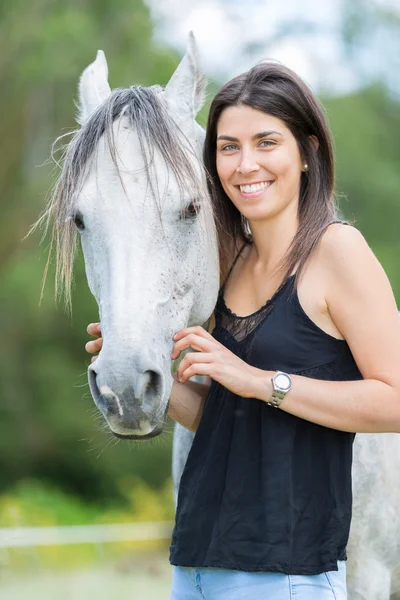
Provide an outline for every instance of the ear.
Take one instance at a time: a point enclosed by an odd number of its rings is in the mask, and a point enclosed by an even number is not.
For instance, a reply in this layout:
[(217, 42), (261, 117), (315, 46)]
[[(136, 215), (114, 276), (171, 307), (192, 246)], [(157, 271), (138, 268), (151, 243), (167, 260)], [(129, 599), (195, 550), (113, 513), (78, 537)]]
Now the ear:
[(95, 61), (88, 66), (82, 73), (79, 83), (79, 114), (77, 121), (82, 125), (90, 116), (103, 102), (110, 94), (111, 90), (108, 81), (108, 68), (105, 55), (102, 50), (98, 50)]
[(194, 120), (204, 102), (205, 92), (207, 81), (200, 67), (197, 46), (193, 32), (190, 32), (187, 46), (186, 53), (167, 85), (164, 92), (164, 96), (168, 104), (175, 113), (183, 120)]

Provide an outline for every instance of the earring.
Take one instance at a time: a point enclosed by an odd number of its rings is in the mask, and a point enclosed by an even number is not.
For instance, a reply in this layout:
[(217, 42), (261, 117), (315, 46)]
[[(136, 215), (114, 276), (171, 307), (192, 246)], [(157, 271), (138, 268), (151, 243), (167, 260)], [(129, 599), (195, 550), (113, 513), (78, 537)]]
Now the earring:
[(304, 163), (303, 167), (304, 171), (304, 172), (308, 171), (308, 163)]

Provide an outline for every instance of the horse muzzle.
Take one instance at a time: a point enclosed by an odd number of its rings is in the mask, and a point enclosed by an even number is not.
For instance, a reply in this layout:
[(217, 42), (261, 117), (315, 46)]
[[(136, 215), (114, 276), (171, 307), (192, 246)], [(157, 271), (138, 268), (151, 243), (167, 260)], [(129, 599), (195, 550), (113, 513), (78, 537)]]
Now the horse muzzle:
[[(118, 369), (109, 365), (98, 365), (93, 363), (88, 370), (88, 376), (91, 393), (95, 403), (105, 418), (113, 434), (117, 437), (124, 439), (136, 439), (145, 440), (159, 435), (163, 430), (166, 421), (167, 403), (164, 399), (163, 375), (159, 370), (152, 368), (140, 373), (131, 367), (128, 381), (124, 381), (125, 377), (117, 376)], [(100, 357), (96, 363), (100, 362)]]

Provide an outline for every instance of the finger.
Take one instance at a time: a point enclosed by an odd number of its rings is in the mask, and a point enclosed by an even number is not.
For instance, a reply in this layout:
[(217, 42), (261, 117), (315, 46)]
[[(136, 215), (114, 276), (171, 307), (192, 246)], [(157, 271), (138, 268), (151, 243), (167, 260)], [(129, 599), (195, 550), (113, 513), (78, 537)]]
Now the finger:
[(101, 335), (101, 324), (99, 323), (90, 323), (87, 328), (87, 332), (88, 334), (93, 336), (98, 337)]
[(192, 364), (199, 363), (209, 363), (215, 360), (214, 356), (210, 353), (198, 352), (194, 352), (190, 353), (187, 353), (182, 360), (177, 370), (177, 379), (180, 380), (180, 379), (187, 368), (189, 368)]
[(180, 383), (186, 383), (187, 380), (195, 375), (212, 376), (213, 367), (213, 363), (197, 363), (193, 364), (185, 370), (180, 379)]
[(91, 363), (95, 362), (97, 360), (98, 356), (99, 355), (96, 355), (91, 358)]
[(98, 338), (98, 339), (91, 341), (87, 342), (85, 346), (85, 350), (90, 354), (94, 354), (99, 353), (103, 345), (103, 338)]
[(207, 339), (214, 339), (203, 327), (199, 326), (195, 326), (191, 327), (185, 328), (176, 333), (173, 337), (174, 341), (177, 341), (181, 339), (185, 336), (190, 334), (194, 334), (198, 335)]
[(215, 347), (215, 340), (210, 335), (210, 339), (207, 339), (194, 333), (190, 333), (175, 343), (171, 356), (173, 360), (177, 359), (182, 351), (190, 347), (194, 350), (202, 352), (208, 352), (212, 351)]

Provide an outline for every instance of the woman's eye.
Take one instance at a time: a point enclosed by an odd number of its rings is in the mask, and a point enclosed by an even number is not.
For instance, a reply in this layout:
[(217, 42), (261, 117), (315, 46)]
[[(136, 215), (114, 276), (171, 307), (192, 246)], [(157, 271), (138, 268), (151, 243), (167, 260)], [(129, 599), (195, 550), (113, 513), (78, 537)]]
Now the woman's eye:
[(275, 142), (274, 142), (270, 140), (263, 140), (265, 141), (261, 141), (259, 145), (262, 147), (271, 147), (275, 145)]
[(233, 144), (229, 144), (224, 146), (220, 149), (223, 151), (231, 151), (236, 149), (237, 147), (237, 146)]
[(82, 232), (83, 230), (84, 232), (85, 227), (82, 216), (78, 214), (76, 214), (73, 218), (73, 220), (78, 230)]

